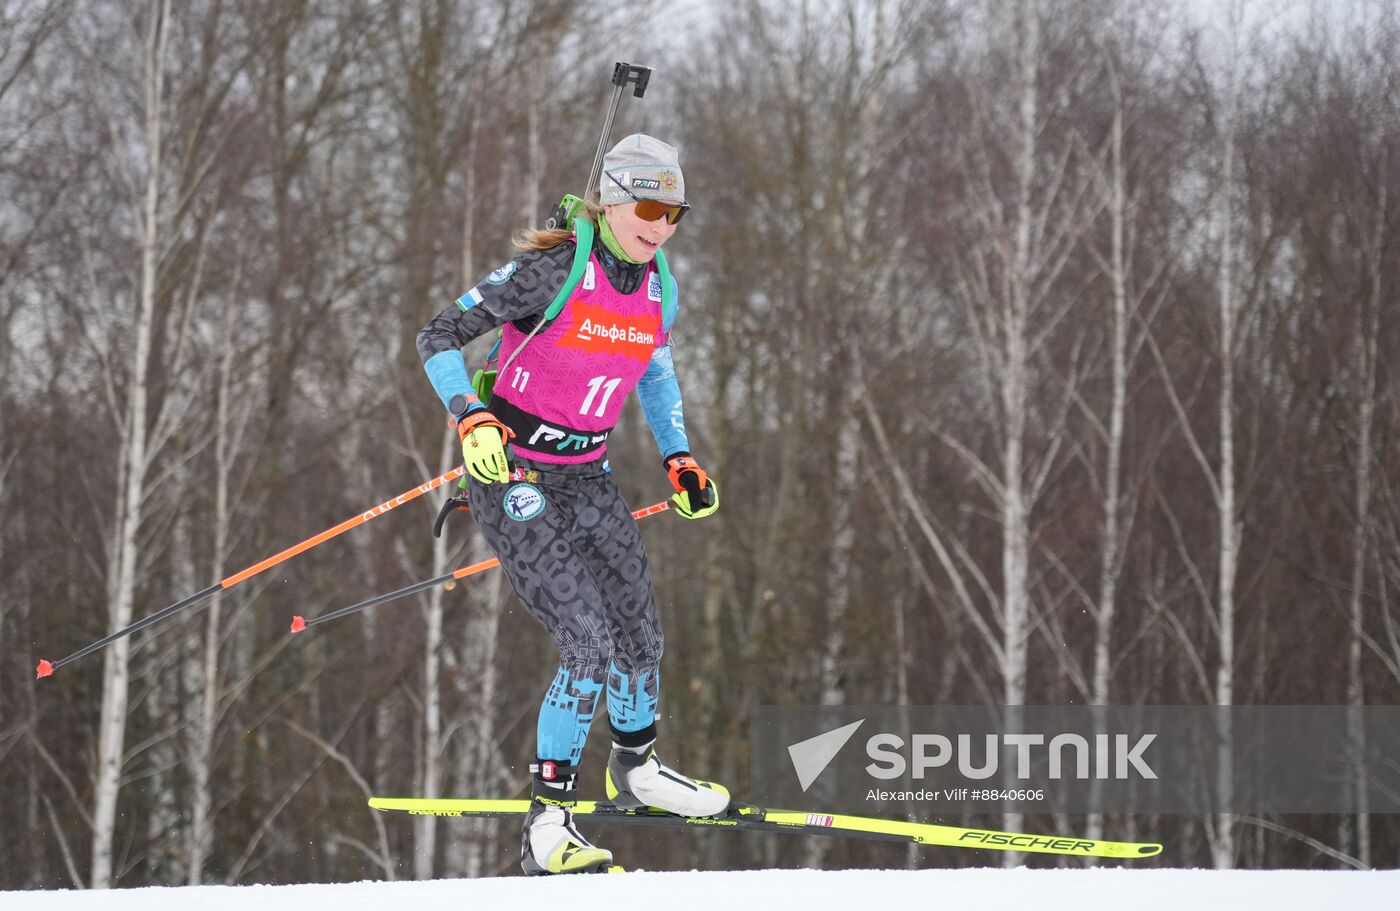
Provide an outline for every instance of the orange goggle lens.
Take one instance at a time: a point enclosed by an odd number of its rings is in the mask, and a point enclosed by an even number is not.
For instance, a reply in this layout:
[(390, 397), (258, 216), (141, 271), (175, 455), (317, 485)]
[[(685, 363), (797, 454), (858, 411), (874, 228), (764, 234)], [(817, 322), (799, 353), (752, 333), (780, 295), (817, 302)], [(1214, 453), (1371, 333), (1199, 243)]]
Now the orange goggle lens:
[(641, 220), (650, 222), (665, 217), (668, 223), (672, 225), (677, 224), (688, 210), (688, 204), (671, 205), (657, 200), (649, 199), (641, 199), (635, 203), (635, 212)]

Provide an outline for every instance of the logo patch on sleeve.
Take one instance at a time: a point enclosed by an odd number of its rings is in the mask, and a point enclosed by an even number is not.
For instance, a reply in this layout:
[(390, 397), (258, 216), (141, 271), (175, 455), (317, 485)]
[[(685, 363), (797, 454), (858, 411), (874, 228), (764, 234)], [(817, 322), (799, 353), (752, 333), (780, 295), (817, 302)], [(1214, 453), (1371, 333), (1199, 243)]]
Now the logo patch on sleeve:
[(546, 505), (545, 497), (541, 489), (532, 484), (523, 482), (514, 484), (506, 490), (503, 500), (503, 506), (507, 517), (518, 522), (529, 521), (542, 513)]
[(490, 273), (486, 278), (486, 282), (493, 285), (505, 284), (517, 269), (517, 263), (513, 260)]

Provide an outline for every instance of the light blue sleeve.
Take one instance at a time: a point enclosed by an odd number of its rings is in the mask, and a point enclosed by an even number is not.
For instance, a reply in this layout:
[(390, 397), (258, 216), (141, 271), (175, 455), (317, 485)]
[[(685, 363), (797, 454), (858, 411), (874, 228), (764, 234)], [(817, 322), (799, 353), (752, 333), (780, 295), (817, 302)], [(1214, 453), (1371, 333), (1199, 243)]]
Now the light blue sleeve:
[(424, 362), (424, 369), (436, 393), (446, 409), (453, 396), (474, 394), (461, 351), (454, 349), (441, 351), (433, 355)]
[(655, 351), (647, 368), (637, 385), (637, 393), (645, 416), (663, 458), (682, 451), (690, 451), (685, 429), (681, 395), (674, 367), (671, 345), (667, 345)]
[(675, 371), (669, 335), (679, 310), (678, 286), (672, 275), (671, 282), (676, 302), (670, 313), (663, 316), (663, 331), (668, 334), (667, 344), (655, 351), (647, 368), (638, 383), (637, 390), (642, 409), (663, 459), (677, 452), (690, 450), (684, 423), (682, 399)]

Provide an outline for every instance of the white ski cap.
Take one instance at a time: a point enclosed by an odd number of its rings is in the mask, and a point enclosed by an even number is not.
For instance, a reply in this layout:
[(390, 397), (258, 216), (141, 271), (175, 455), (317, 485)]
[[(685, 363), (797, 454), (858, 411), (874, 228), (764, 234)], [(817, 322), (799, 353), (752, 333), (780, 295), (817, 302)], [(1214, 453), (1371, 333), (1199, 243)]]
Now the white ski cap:
[(627, 136), (620, 141), (605, 155), (600, 183), (600, 198), (603, 205), (624, 204), (634, 201), (627, 191), (639, 198), (649, 198), (675, 203), (685, 203), (684, 182), (676, 148), (651, 136), (639, 133)]

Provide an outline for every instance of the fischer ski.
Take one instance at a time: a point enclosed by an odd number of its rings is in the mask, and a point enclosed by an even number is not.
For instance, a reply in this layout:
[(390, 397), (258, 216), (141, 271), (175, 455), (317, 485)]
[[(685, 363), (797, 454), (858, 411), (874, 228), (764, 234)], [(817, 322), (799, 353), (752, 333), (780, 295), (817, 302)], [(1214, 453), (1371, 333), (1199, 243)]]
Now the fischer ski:
[[(772, 809), (735, 802), (725, 814), (711, 817), (683, 817), (657, 810), (622, 810), (605, 801), (579, 801), (573, 809), (574, 816), (605, 822), (646, 825), (796, 833), (833, 837), (848, 837), (939, 846), (1120, 859), (1138, 859), (1161, 854), (1162, 844), (1107, 841), (1065, 836), (1045, 836), (846, 815)], [(446, 817), (522, 817), (529, 811), (530, 800), (384, 798), (372, 797), (368, 806), (379, 811)]]

